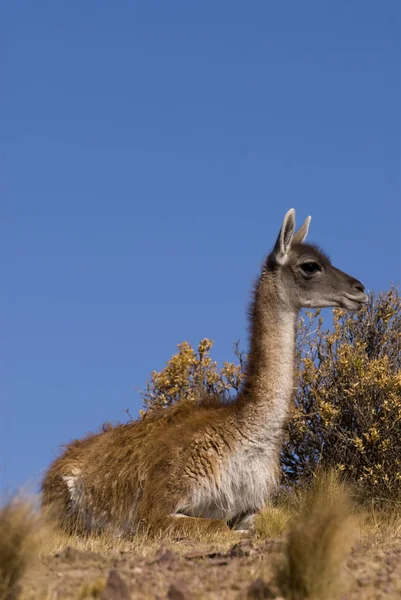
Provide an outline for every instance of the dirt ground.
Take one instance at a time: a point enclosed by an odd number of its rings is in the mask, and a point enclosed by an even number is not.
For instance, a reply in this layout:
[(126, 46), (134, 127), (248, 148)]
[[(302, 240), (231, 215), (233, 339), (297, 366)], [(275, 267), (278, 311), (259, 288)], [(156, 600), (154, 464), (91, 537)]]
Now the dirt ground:
[[(40, 599), (49, 600), (99, 598), (103, 600), (154, 599), (186, 600), (279, 599), (282, 595), (274, 582), (275, 567), (281, 558), (286, 536), (260, 541), (243, 536), (238, 540), (231, 540), (225, 543), (200, 543), (193, 540), (176, 541), (167, 546), (135, 548), (122, 544), (116, 549), (100, 551), (78, 549), (71, 546), (41, 557), (25, 577), (22, 598), (26, 600)], [(372, 539), (358, 542), (348, 557), (344, 568), (349, 584), (348, 591), (342, 595), (342, 600), (401, 599), (401, 541)]]

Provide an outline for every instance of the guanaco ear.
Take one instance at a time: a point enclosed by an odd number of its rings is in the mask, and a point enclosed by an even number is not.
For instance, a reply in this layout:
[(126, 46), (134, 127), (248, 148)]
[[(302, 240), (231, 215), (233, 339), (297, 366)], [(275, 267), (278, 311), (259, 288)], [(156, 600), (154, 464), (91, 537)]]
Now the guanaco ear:
[(295, 209), (290, 209), (285, 215), (281, 229), (274, 248), (273, 253), (275, 260), (280, 264), (284, 264), (286, 261), (293, 237), (295, 225)]
[(308, 233), (310, 223), (311, 219), (311, 216), (308, 216), (303, 224), (295, 233), (292, 239), (292, 243), (302, 243), (305, 239)]

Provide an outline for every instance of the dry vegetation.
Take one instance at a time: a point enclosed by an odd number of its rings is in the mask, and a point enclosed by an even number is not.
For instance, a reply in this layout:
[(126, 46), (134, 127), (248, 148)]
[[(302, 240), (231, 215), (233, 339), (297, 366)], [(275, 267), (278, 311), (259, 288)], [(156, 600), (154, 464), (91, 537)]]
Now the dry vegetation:
[[(288, 600), (350, 600), (397, 599), (401, 593), (401, 516), (397, 510), (356, 508), (350, 488), (334, 472), (322, 473), (314, 478), (312, 485), (298, 487), (294, 492), (284, 491), (260, 517), (253, 534), (241, 535), (235, 533), (219, 534), (201, 538), (177, 539), (166, 536), (155, 538), (143, 536), (132, 539), (117, 538), (106, 535), (84, 538), (52, 531), (41, 523), (30, 506), (20, 502), (7, 505), (0, 514), (0, 528), (1, 600), (54, 600), (58, 599), (77, 600), (100, 598), (111, 600), (178, 598), (182, 600), (284, 598)], [(110, 573), (126, 586), (126, 595), (116, 595), (116, 585), (106, 586)]]
[(288, 532), (284, 556), (284, 562), (278, 573), (280, 587), (286, 592), (286, 596), (292, 600), (301, 600), (306, 597), (312, 600), (318, 600), (325, 597), (334, 600), (341, 597), (346, 590), (347, 584), (343, 569), (344, 561), (352, 546), (356, 530), (356, 518), (349, 493), (346, 486), (340, 482), (333, 472), (318, 477), (304, 496), (300, 511), (293, 520)]
[(357, 313), (345, 313), (339, 310), (333, 310), (333, 327), (331, 331), (325, 331), (319, 312), (306, 314), (300, 325), (298, 357), (299, 385), (295, 399), (293, 417), (289, 424), (287, 440), (282, 455), (283, 472), (290, 483), (311, 478), (318, 464), (339, 470), (356, 485), (367, 502), (383, 503), (401, 500), (401, 298), (398, 290), (393, 288), (371, 299), (371, 303)]
[[(170, 598), (191, 599), (231, 599), (284, 598), (288, 600), (395, 599), (401, 595), (401, 518), (398, 510), (357, 508), (348, 485), (341, 481), (336, 472), (322, 473), (314, 478), (312, 485), (298, 487), (294, 492), (285, 491), (277, 497), (276, 502), (260, 516), (254, 534), (240, 535), (233, 532), (200, 538), (178, 539), (166, 536), (155, 538), (143, 536), (132, 539), (116, 538), (105, 535), (85, 538), (52, 531), (40, 521), (29, 504), (14, 501), (0, 512), (0, 528), (1, 600), (54, 600), (58, 599), (79, 600), (94, 598), (113, 600)], [(110, 572), (126, 590), (126, 595), (116, 595), (116, 584), (106, 586)]]
[(13, 499), (0, 512), (0, 600), (15, 600), (20, 594), (20, 583), (28, 567), (32, 565), (32, 559), (38, 551), (43, 540), (44, 526), (31, 503), (27, 500), (21, 500)]
[[(71, 600), (98, 598), (105, 600), (152, 599), (200, 600), (283, 598), (290, 600), (354, 600), (395, 599), (401, 597), (401, 302), (398, 290), (393, 289), (372, 299), (370, 305), (355, 315), (334, 310), (334, 324), (330, 331), (325, 331), (319, 313), (306, 313), (301, 323), (297, 359), (299, 382), (295, 397), (293, 416), (282, 455), (283, 484), (275, 500), (257, 519), (255, 532), (248, 535), (231, 533), (179, 539), (164, 536), (157, 539), (143, 536), (128, 540), (106, 536), (82, 538), (53, 531), (40, 520), (29, 503), (13, 501), (0, 510), (0, 600)], [(153, 373), (143, 396), (145, 411), (175, 404), (180, 398), (195, 401), (200, 392), (214, 393), (227, 400), (240, 387), (243, 376), (245, 357), (236, 348), (237, 362), (219, 366), (210, 358), (211, 342), (203, 339), (196, 351), (184, 342), (163, 371)]]
[[(361, 498), (381, 504), (401, 500), (401, 298), (399, 289), (392, 287), (389, 291), (370, 297), (370, 303), (357, 312), (345, 312), (339, 309), (333, 310), (333, 327), (326, 330), (319, 310), (303, 313), (299, 325), (296, 361), (297, 365), (297, 385), (292, 414), (281, 458), (283, 481), (289, 485), (307, 481), (313, 477), (318, 466), (340, 471), (358, 488)], [(186, 342), (179, 344), (177, 352), (162, 371), (152, 373), (146, 389), (142, 394), (145, 412), (177, 403), (181, 398), (194, 401), (201, 395), (212, 394), (227, 400), (238, 391), (244, 378), (246, 358), (235, 344), (236, 362), (225, 362), (221, 368), (210, 357), (212, 342), (204, 338), (195, 350)]]

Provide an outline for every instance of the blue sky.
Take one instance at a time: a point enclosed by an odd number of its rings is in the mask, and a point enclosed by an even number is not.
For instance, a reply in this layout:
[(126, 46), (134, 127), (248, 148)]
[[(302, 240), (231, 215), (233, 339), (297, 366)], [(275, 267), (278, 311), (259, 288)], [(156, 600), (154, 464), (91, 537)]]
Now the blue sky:
[(0, 21), (5, 89), (1, 111), (2, 255), (7, 257), (2, 267), (2, 355), (0, 429), (0, 492), (36, 483), (62, 443), (98, 427), (103, 421), (124, 419), (124, 407), (136, 414), (141, 404), (134, 387), (143, 388), (152, 369), (161, 369), (183, 339), (195, 344), (204, 336), (214, 339), (213, 357), (219, 361), (232, 358), (232, 342), (239, 337), (246, 346), (246, 310), (251, 285), (263, 258), (273, 244), (286, 209), (295, 206), (299, 223), (311, 213), (310, 240), (320, 243), (338, 267), (361, 279), (368, 289), (383, 290), (400, 279), (400, 12), (397, 0), (339, 2), (303, 1), (134, 1), (36, 2), (16, 0), (2, 3)]

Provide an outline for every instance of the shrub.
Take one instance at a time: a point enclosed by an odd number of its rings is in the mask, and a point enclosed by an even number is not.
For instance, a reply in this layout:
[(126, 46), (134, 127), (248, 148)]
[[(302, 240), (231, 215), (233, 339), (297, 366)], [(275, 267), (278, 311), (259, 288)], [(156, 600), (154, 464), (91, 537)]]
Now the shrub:
[(200, 394), (211, 394), (227, 400), (231, 397), (232, 393), (238, 391), (244, 376), (244, 362), (243, 353), (239, 351), (238, 343), (234, 344), (234, 352), (240, 364), (235, 364), (231, 362), (224, 362), (223, 367), (219, 368), (217, 362), (211, 360), (210, 351), (214, 342), (205, 338), (200, 342), (196, 351), (185, 341), (178, 345), (178, 351), (168, 362), (165, 368), (161, 372), (153, 371), (147, 384), (146, 390), (141, 392), (145, 411), (150, 409), (167, 407), (181, 400), (196, 401)]
[[(370, 298), (370, 303), (356, 313), (333, 310), (333, 326), (326, 330), (319, 310), (304, 313), (300, 319), (297, 342), (296, 365), (299, 383), (294, 398), (293, 412), (281, 457), (284, 481), (290, 483), (311, 478), (318, 465), (335, 469), (359, 484), (368, 497), (377, 499), (401, 498), (401, 297), (398, 289), (392, 287), (389, 291)], [(239, 389), (244, 378), (244, 355), (235, 344), (236, 362), (225, 362), (221, 368), (209, 357), (213, 341), (204, 338), (195, 351), (187, 342), (180, 343), (178, 353), (173, 356), (162, 371), (152, 373), (145, 391), (141, 393), (145, 410), (169, 406), (181, 400), (196, 401), (200, 393), (211, 393), (227, 400)]]
[(370, 499), (401, 498), (401, 298), (398, 290), (391, 288), (387, 293), (371, 296), (370, 303), (359, 312), (353, 313), (333, 310), (333, 328), (325, 331), (319, 311), (305, 314), (300, 323), (297, 358), (299, 377), (298, 389), (294, 399), (294, 408), (282, 454), (282, 468), (287, 479), (294, 481), (311, 477), (318, 464), (337, 469), (360, 485)]

